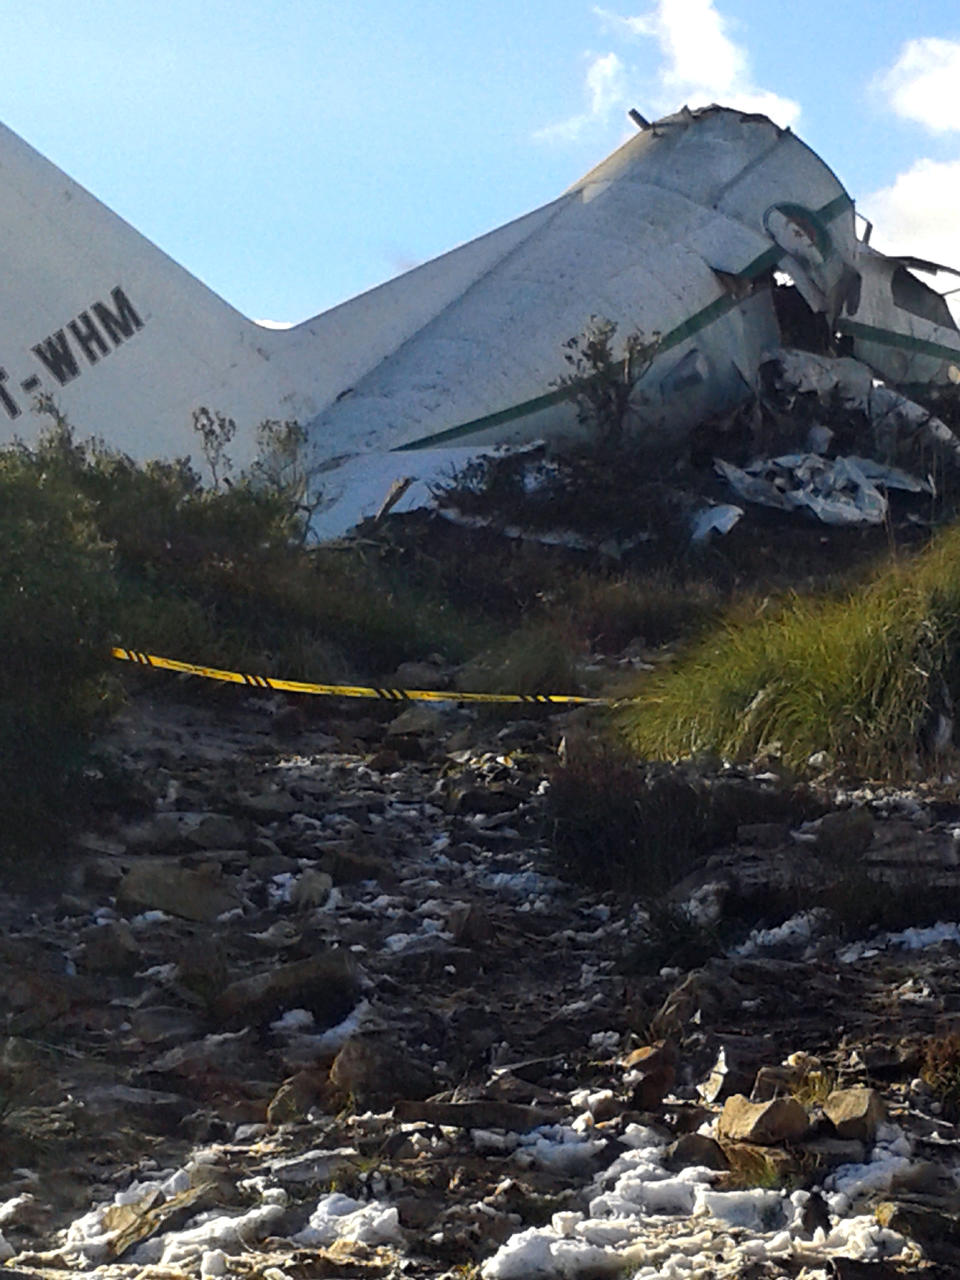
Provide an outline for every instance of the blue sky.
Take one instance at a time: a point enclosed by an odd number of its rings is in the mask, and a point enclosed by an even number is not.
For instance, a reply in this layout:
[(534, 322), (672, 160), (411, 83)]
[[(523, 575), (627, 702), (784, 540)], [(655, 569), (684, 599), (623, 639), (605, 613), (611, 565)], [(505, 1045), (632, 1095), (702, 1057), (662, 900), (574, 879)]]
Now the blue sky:
[(950, 0), (818, 0), (772, 6), (768, 0), (607, 0), (599, 5), (572, 0), (342, 0), (84, 0), (34, 0), (5, 12), (0, 118), (248, 316), (281, 321), (302, 319), (553, 198), (628, 135), (627, 106), (651, 115), (715, 100), (765, 110), (790, 126), (828, 161), (876, 225), (878, 246), (939, 257), (960, 260), (960, 43), (960, 6)]

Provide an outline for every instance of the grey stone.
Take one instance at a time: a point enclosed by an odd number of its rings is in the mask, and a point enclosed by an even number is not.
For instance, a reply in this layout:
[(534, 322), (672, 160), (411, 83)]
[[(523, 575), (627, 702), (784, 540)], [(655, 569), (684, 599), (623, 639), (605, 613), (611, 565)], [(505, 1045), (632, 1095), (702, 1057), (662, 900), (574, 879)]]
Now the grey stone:
[(80, 960), (81, 967), (90, 973), (131, 973), (139, 966), (141, 959), (141, 949), (129, 925), (123, 921), (113, 921), (87, 930), (82, 936), (83, 942)]
[(820, 820), (816, 835), (816, 850), (823, 856), (834, 861), (859, 857), (870, 845), (874, 836), (875, 822), (869, 811), (863, 808), (850, 808), (825, 814)]
[(240, 900), (235, 888), (223, 881), (219, 866), (205, 866), (198, 869), (190, 869), (171, 859), (151, 859), (135, 863), (123, 878), (117, 890), (117, 904), (120, 909), (130, 911), (161, 910), (184, 919), (200, 922), (211, 922), (223, 913), (239, 905)]
[(330, 1084), (342, 1095), (351, 1096), (360, 1107), (389, 1106), (401, 1100), (419, 1100), (425, 1098), (436, 1089), (434, 1076), (426, 1065), (414, 1058), (391, 1035), (371, 1034), (357, 1034), (350, 1038), (336, 1056), (330, 1070)]
[(304, 1008), (313, 1013), (319, 1026), (330, 1026), (342, 1020), (355, 1006), (358, 990), (355, 967), (349, 954), (339, 950), (333, 950), (307, 959), (277, 966), (255, 975), (232, 983), (213, 1001), (211, 1013), (220, 1025), (235, 1026), (264, 1023), (274, 1019), (287, 1009)]
[(198, 1015), (188, 1010), (172, 1006), (148, 1006), (130, 1011), (129, 1018), (133, 1034), (144, 1043), (160, 1047), (171, 1045), (192, 1039), (200, 1033), (201, 1025)]

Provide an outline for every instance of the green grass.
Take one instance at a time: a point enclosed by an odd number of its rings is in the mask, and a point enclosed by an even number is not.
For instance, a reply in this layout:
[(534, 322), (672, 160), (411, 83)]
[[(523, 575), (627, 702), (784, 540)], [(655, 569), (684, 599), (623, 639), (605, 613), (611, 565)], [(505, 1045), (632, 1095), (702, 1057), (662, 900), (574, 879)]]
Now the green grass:
[[(578, 669), (578, 658), (584, 657), (584, 647), (566, 620), (541, 615), (522, 625), (483, 651), (464, 667), (457, 682), (461, 689), (492, 693), (511, 693), (578, 694), (584, 692), (582, 673)], [(508, 714), (515, 714), (515, 707)]]
[(915, 760), (920, 731), (932, 691), (941, 676), (956, 687), (956, 656), (960, 634), (960, 527), (944, 530), (925, 551), (909, 558), (889, 561), (866, 586), (834, 596), (793, 596), (779, 604), (740, 608), (671, 666), (638, 683), (635, 702), (623, 713), (622, 726), (630, 746), (643, 757), (670, 759), (710, 750), (738, 760), (775, 750), (789, 766), (802, 766), (814, 752), (826, 751), (833, 760), (866, 773), (904, 774)]

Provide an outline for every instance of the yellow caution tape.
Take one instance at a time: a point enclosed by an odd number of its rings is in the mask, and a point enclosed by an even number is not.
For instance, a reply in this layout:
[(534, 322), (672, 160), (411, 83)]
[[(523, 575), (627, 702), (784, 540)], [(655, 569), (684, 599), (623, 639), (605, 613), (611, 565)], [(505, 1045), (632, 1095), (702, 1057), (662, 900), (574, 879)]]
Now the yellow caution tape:
[(393, 702), (416, 701), (438, 702), (443, 701), (486, 703), (612, 706), (624, 700), (620, 699), (564, 695), (530, 694), (496, 694), (455, 691), (413, 690), (382, 687), (324, 684), (286, 680), (255, 674), (249, 674), (180, 661), (121, 647), (113, 647), (111, 653), (114, 658), (154, 668), (168, 670), (214, 680), (292, 693), (374, 699)]

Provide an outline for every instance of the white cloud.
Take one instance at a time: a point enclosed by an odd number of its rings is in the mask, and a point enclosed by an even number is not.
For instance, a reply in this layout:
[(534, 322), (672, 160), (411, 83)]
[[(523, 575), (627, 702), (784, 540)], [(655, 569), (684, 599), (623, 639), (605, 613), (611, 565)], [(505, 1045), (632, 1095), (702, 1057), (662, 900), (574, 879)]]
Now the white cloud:
[(609, 30), (632, 39), (654, 39), (659, 46), (663, 61), (657, 70), (654, 106), (657, 112), (677, 110), (683, 104), (696, 107), (717, 103), (751, 112), (762, 112), (784, 126), (794, 124), (800, 113), (800, 104), (755, 85), (747, 52), (729, 36), (726, 20), (716, 7), (715, 0), (659, 0), (651, 11), (641, 15), (621, 16), (600, 8), (594, 10)]
[(895, 112), (904, 118), (917, 122), (938, 133), (960, 130), (960, 95), (957, 87), (960, 82), (960, 42), (933, 37), (911, 39), (905, 43), (897, 60), (891, 68), (876, 79), (876, 85), (888, 98)]
[(876, 225), (870, 242), (882, 252), (910, 254), (960, 268), (960, 231), (956, 211), (960, 204), (960, 159), (944, 161), (922, 158), (896, 177), (893, 183), (858, 202), (859, 209)]
[(590, 112), (592, 116), (606, 119), (622, 103), (626, 89), (625, 67), (616, 53), (609, 53), (593, 60), (587, 72), (586, 83), (590, 101)]
[(613, 116), (626, 110), (628, 79), (625, 66), (616, 53), (611, 52), (601, 55), (594, 55), (590, 57), (585, 79), (587, 106), (583, 112), (537, 131), (534, 136), (539, 140), (568, 141), (577, 140), (591, 125), (607, 125)]
[[(861, 211), (876, 224), (872, 242), (880, 251), (907, 253), (960, 268), (960, 223), (955, 212), (960, 205), (960, 158), (941, 160), (921, 157), (889, 184), (860, 202)], [(902, 118), (920, 124), (938, 135), (960, 130), (960, 41), (929, 37), (907, 40), (891, 68), (874, 79), (874, 87), (886, 97), (889, 107)]]
[(285, 330), (294, 327), (296, 322), (289, 322), (266, 319), (255, 319), (254, 323), (264, 328), (276, 330)]

